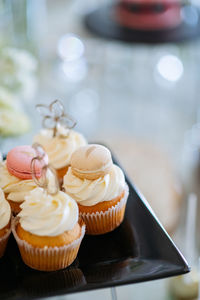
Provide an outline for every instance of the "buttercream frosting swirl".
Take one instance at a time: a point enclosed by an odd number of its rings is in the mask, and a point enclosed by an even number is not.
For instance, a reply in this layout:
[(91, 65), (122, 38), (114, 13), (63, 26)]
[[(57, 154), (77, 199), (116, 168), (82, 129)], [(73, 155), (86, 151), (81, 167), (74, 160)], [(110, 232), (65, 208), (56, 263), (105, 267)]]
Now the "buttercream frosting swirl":
[(74, 175), (70, 166), (67, 173), (64, 177), (64, 181), (63, 186), (66, 192), (70, 195), (80, 204), (84, 206), (92, 206), (100, 202), (109, 201), (113, 199), (121, 194), (125, 188), (125, 180), (124, 175), (121, 169), (117, 166), (113, 164), (113, 165), (109, 173), (104, 176), (94, 180), (82, 179)]
[(51, 129), (42, 129), (39, 134), (34, 137), (34, 142), (36, 142), (42, 145), (48, 155), (50, 164), (56, 169), (60, 169), (61, 168), (69, 165), (71, 156), (75, 150), (82, 146), (86, 145), (87, 143), (83, 135), (73, 130), (72, 130), (66, 129), (61, 126), (56, 130), (62, 134), (67, 130), (69, 134), (65, 137), (58, 135), (54, 137), (53, 136), (53, 130)]
[(40, 236), (56, 236), (61, 234), (67, 231), (72, 230), (78, 221), (78, 215), (79, 215), (77, 203), (68, 195), (60, 190), (56, 195), (51, 195), (46, 193), (44, 189), (38, 187), (29, 193), (25, 198), (24, 203), (20, 206), (22, 209), (18, 215), (21, 219), (19, 221), (23, 229), (33, 234)]
[(7, 199), (16, 202), (20, 202), (24, 201), (25, 197), (26, 194), (36, 187), (35, 183), (32, 179), (28, 180), (24, 180), (20, 179), (17, 177), (10, 174), (6, 166), (6, 162), (0, 162), (0, 188), (2, 188), (4, 192), (7, 196)]
[(11, 209), (9, 204), (5, 199), (4, 193), (2, 189), (0, 187), (0, 229), (2, 229), (7, 226), (10, 220), (11, 214)]

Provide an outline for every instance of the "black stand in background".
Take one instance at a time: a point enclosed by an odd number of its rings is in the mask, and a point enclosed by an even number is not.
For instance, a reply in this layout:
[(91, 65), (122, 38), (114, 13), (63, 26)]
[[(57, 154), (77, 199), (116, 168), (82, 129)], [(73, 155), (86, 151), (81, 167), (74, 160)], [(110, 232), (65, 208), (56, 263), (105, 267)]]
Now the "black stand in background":
[[(187, 40), (196, 38), (200, 37), (200, 8), (195, 6), (191, 6), (187, 5), (182, 7), (186, 12), (186, 16), (188, 19), (183, 20), (181, 24), (175, 28), (171, 29), (159, 30), (142, 30), (126, 28), (121, 26), (114, 17), (115, 11), (114, 11), (117, 4), (112, 4), (114, 5), (105, 6), (98, 9), (90, 13), (86, 16), (84, 21), (88, 29), (94, 33), (102, 37), (109, 39), (115, 39), (127, 42), (154, 43), (182, 42)], [(194, 25), (194, 16), (196, 18), (196, 22)]]

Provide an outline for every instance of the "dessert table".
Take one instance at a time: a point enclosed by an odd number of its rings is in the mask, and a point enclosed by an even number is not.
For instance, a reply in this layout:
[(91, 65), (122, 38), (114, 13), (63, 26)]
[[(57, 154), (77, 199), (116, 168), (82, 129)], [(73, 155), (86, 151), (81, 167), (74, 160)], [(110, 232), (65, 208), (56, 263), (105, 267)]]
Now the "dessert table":
[[(184, 238), (183, 234), (186, 210), (185, 203), (188, 193), (193, 192), (199, 195), (197, 171), (199, 150), (198, 143), (194, 144), (191, 140), (193, 125), (199, 123), (199, 107), (200, 77), (199, 73), (200, 55), (200, 44), (198, 40), (187, 42), (180, 44), (176, 43), (152, 45), (138, 44), (128, 44), (118, 41), (105, 40), (98, 37), (88, 31), (83, 22), (85, 14), (98, 7), (100, 1), (92, 0), (62, 0), (58, 1), (48, 0), (42, 0), (37, 4), (33, 1), (28, 1), (32, 12), (28, 25), (31, 42), (27, 44), (26, 27), (24, 41), (17, 34), (21, 29), (16, 27), (10, 40), (20, 47), (28, 46), (34, 53), (39, 63), (38, 79), (38, 86), (33, 97), (22, 102), (32, 121), (32, 128), (30, 132), (17, 138), (0, 138), (0, 149), (3, 153), (7, 153), (9, 149), (19, 144), (31, 143), (33, 135), (37, 132), (41, 125), (41, 120), (35, 109), (36, 103), (48, 103), (56, 98), (62, 100), (68, 112), (78, 120), (77, 129), (83, 132), (90, 141), (98, 141), (104, 143), (110, 147), (124, 167), (131, 179), (139, 185), (148, 165), (149, 176), (156, 177), (167, 165), (170, 169), (163, 176), (162, 182), (166, 183), (166, 193), (170, 195), (167, 201), (171, 204), (166, 207), (171, 218), (167, 218), (160, 205), (159, 198), (155, 200), (153, 192), (149, 190), (149, 180), (147, 176), (144, 186), (141, 184), (140, 188), (145, 195), (146, 190), (154, 210), (181, 250), (184, 250), (183, 242)], [(118, 299), (149, 299), (170, 300), (169, 279), (158, 280), (121, 286), (112, 291), (110, 288), (53, 297), (52, 300), (77, 299)], [(70, 51), (67, 46), (69, 37), (74, 43), (77, 56), (75, 60), (69, 61)], [(134, 173), (134, 163), (133, 154), (141, 162)], [(176, 186), (176, 196), (171, 196), (172, 185)], [(143, 171), (139, 176), (138, 172), (140, 165)], [(101, 5), (109, 3), (111, 1), (101, 1)], [(199, 241), (197, 237), (197, 249), (199, 249)], [(158, 193), (162, 193), (158, 186)], [(154, 169), (155, 164), (157, 173)]]

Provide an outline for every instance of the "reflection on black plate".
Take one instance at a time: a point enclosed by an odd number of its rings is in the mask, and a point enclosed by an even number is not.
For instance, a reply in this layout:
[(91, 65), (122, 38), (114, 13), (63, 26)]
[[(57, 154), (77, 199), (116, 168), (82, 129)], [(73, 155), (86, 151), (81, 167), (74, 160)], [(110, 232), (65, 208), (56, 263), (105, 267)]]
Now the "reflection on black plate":
[(198, 6), (192, 5), (183, 5), (182, 9), (186, 11), (182, 13), (187, 16), (190, 20), (183, 20), (180, 25), (175, 28), (170, 29), (156, 30), (144, 30), (132, 29), (122, 26), (115, 20), (114, 16), (115, 12), (116, 4), (104, 6), (88, 14), (85, 18), (85, 23), (89, 30), (98, 35), (104, 38), (113, 39), (119, 40), (127, 42), (150, 43), (157, 43), (180, 42), (200, 37), (200, 11)]
[(87, 236), (83, 239), (78, 256), (74, 263), (68, 268), (64, 270), (48, 273), (36, 271), (29, 268), (22, 262), (18, 249), (13, 237), (10, 238), (5, 256), (0, 261), (0, 299), (22, 300), (29, 299), (33, 299), (82, 291), (139, 282), (171, 276), (185, 273), (189, 271), (188, 265), (182, 256), (161, 226), (152, 214), (139, 194), (127, 178), (130, 191), (126, 209), (125, 219), (121, 226), (112, 232), (101, 236)]

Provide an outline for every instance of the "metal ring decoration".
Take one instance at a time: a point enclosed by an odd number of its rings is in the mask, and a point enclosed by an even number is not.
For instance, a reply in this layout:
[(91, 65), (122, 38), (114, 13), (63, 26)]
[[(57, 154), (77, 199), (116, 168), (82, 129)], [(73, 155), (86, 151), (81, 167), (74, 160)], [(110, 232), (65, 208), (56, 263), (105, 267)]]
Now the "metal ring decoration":
[[(41, 187), (42, 188), (49, 194), (54, 195), (58, 193), (59, 189), (59, 184), (56, 171), (55, 170), (51, 165), (47, 164), (46, 165), (44, 160), (45, 152), (43, 148), (40, 144), (36, 143), (32, 145), (32, 146), (36, 152), (36, 156), (31, 160), (31, 171), (32, 177), (37, 186)], [(38, 177), (36, 174), (36, 165), (37, 161), (39, 163), (43, 163), (43, 166), (41, 171), (41, 175), (38, 179)], [(54, 183), (55, 184), (51, 185), (51, 181), (49, 180), (49, 176), (52, 176)], [(51, 173), (51, 175), (49, 174), (47, 173)]]

